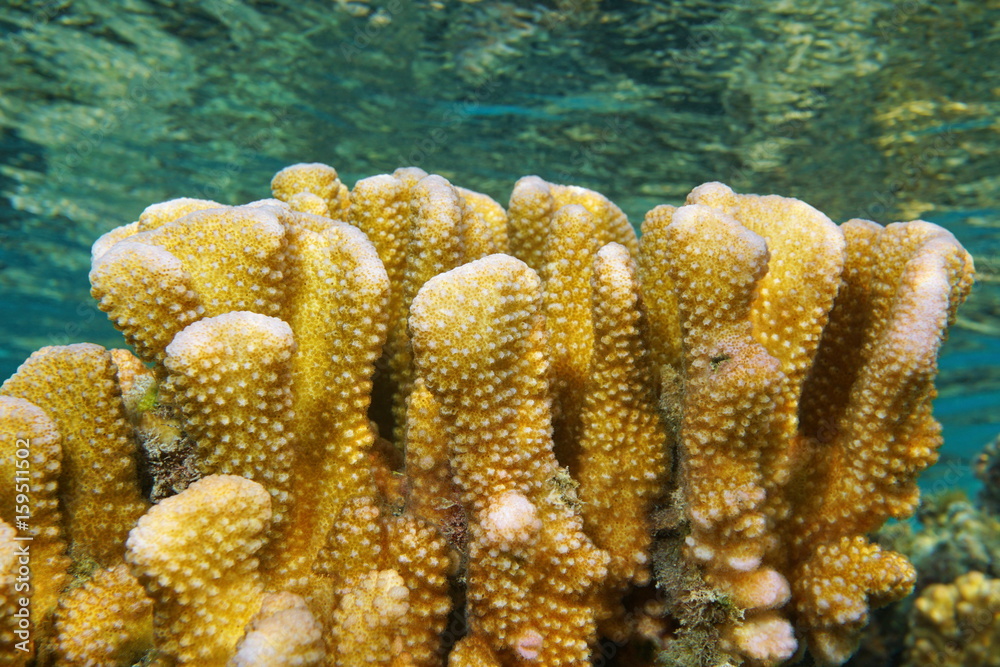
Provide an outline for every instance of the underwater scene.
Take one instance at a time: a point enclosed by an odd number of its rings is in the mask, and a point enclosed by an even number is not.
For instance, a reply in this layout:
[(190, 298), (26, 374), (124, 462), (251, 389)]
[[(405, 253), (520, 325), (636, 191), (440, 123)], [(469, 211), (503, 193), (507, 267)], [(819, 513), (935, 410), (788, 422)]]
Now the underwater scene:
[(0, 665), (41, 666), (721, 666), (1000, 667), (1000, 0), (6, 0), (0, 13)]

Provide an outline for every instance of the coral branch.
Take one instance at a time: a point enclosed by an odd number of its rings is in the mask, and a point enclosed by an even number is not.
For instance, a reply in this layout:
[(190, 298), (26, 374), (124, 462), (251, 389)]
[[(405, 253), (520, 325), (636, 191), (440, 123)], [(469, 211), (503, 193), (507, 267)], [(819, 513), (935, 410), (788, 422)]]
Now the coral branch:
[(57, 653), (61, 664), (77, 667), (99, 664), (131, 664), (140, 659), (153, 645), (152, 603), (126, 565), (122, 564), (110, 570), (100, 570), (85, 584), (68, 592), (60, 601), (55, 623), (59, 638)]
[(154, 637), (158, 648), (181, 665), (225, 666), (247, 624), (261, 608), (264, 592), (256, 553), (261, 549), (271, 516), (270, 497), (264, 487), (244, 478), (228, 475), (214, 475), (200, 480), (178, 495), (162, 501), (141, 518), (128, 539), (126, 559), (154, 602)]
[(71, 554), (76, 561), (90, 561), (110, 568), (121, 561), (126, 534), (149, 505), (140, 495), (136, 466), (136, 448), (116, 377), (117, 369), (109, 352), (96, 344), (77, 344), (69, 346), (47, 347), (34, 353), (0, 389), (3, 395), (25, 399), (42, 409), (55, 425), (61, 438), (62, 454), (61, 495), (66, 514)]
[(431, 279), (414, 299), (410, 320), (417, 372), (441, 404), (441, 413), (452, 448), (454, 468), (470, 520), (468, 616), (472, 638), (482, 637), (493, 650), (514, 660), (535, 660), (540, 665), (577, 664), (586, 660), (596, 636), (594, 611), (587, 603), (589, 591), (606, 577), (607, 554), (595, 548), (582, 531), (582, 522), (573, 507), (572, 491), (560, 485), (567, 473), (558, 467), (552, 449), (541, 298), (539, 279), (524, 263), (503, 255), (492, 255)]

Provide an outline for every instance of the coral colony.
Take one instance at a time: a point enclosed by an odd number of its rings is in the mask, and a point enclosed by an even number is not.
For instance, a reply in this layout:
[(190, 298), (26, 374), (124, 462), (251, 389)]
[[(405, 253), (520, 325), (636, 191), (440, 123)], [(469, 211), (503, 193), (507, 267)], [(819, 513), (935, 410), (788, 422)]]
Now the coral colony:
[[(871, 609), (907, 596), (916, 578), (909, 560), (865, 538), (889, 518), (909, 517), (918, 500), (916, 476), (935, 461), (942, 434), (931, 413), (938, 348), (973, 280), (972, 259), (948, 231), (927, 222), (837, 224), (795, 198), (738, 194), (718, 182), (697, 187), (681, 207), (659, 206), (647, 214), (639, 240), (620, 209), (599, 193), (526, 176), (515, 185), (508, 207), (413, 167), (363, 179), (349, 192), (330, 166), (300, 163), (274, 176), (273, 198), (235, 207), (185, 198), (149, 206), (137, 221), (104, 234), (93, 246), (92, 293), (135, 352), (80, 344), (39, 349), (2, 385), (0, 471), (16, 483), (1, 486), (0, 631), (3, 664), (74, 665), (343, 665), (440, 666), (633, 664), (777, 666), (809, 652), (820, 665), (840, 665), (854, 653)], [(950, 596), (969, 596), (981, 581), (968, 579)]]

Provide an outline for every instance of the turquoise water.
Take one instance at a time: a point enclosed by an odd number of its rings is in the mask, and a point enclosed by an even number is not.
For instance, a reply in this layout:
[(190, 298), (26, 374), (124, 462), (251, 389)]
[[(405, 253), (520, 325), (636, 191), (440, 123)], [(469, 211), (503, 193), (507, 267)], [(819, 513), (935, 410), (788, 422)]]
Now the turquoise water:
[(599, 190), (621, 206), (635, 225), (655, 204), (679, 204), (691, 187), (719, 179), (742, 191), (800, 197), (839, 221), (862, 216), (884, 223), (921, 217), (949, 228), (975, 257), (980, 278), (943, 351), (935, 412), (944, 425), (946, 465), (928, 472), (924, 486), (976, 488), (965, 463), (1000, 432), (1000, 68), (995, 52), (1000, 35), (1000, 4), (995, 0), (920, 1), (844, 0), (816, 3), (765, 0), (611, 1), (242, 1), (66, 0), (4, 3), (0, 10), (0, 376), (7, 377), (33, 349), (85, 340), (116, 347), (121, 340), (88, 296), (89, 246), (99, 234), (135, 219), (147, 204), (182, 196), (212, 198), (230, 205), (266, 197), (271, 174), (292, 162), (322, 161), (335, 166), (348, 186), (363, 177), (414, 164), (506, 203), (516, 178), (528, 174)]

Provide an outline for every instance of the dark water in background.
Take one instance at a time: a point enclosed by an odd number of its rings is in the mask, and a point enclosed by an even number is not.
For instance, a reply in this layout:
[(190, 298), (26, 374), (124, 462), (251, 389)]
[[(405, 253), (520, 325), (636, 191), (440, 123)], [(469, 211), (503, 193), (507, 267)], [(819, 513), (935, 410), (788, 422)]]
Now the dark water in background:
[(635, 223), (656, 203), (679, 203), (692, 186), (722, 179), (740, 191), (801, 197), (838, 221), (860, 216), (882, 222), (922, 217), (948, 227), (975, 256), (981, 279), (942, 355), (936, 414), (946, 426), (945, 464), (927, 473), (926, 485), (967, 483), (966, 461), (1000, 431), (1000, 70), (995, 53), (1000, 35), (1000, 2), (993, 0), (920, 1), (842, 0), (820, 3), (760, 0), (478, 2), (401, 0), (361, 2), (84, 0), (4, 3), (0, 11), (0, 377), (8, 376), (34, 348), (87, 340), (114, 347), (121, 342), (88, 295), (89, 245), (100, 233), (134, 220), (146, 205), (182, 195), (236, 204), (267, 196), (270, 175), (290, 162), (321, 161), (336, 166), (345, 182), (413, 164), (506, 202), (515, 179), (527, 173), (600, 190), (623, 207)]

